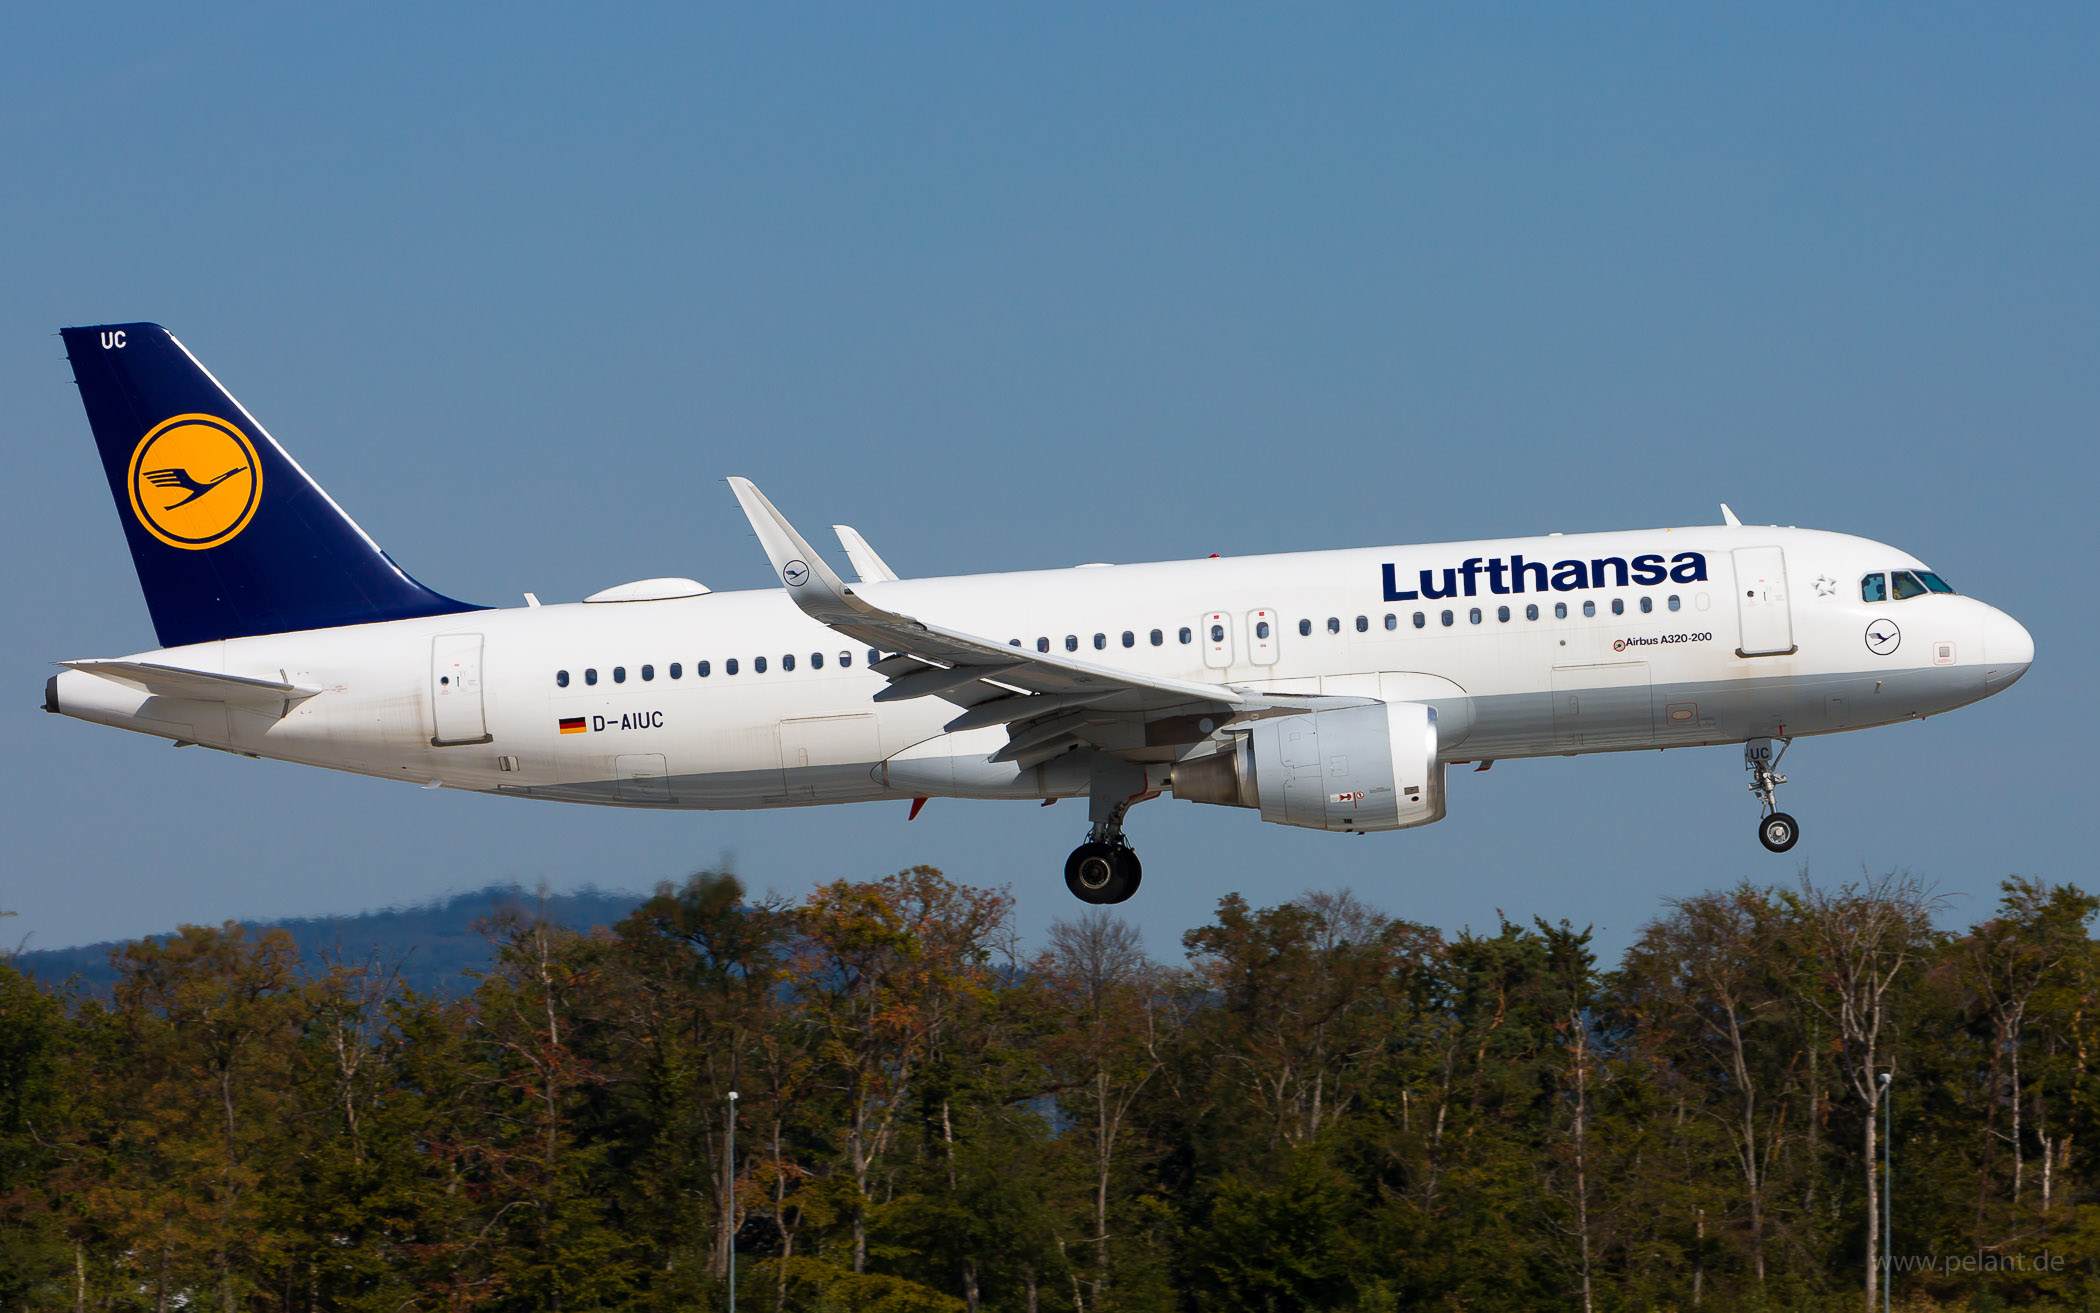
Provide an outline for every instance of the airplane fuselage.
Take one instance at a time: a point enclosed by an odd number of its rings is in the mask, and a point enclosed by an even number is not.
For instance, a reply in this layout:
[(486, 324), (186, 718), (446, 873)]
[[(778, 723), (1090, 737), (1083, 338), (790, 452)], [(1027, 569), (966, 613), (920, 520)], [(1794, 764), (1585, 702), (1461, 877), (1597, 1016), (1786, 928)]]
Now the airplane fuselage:
[[(1118, 670), (1261, 692), (1356, 696), (1435, 707), (1438, 758), (1450, 762), (1738, 743), (1868, 728), (1949, 711), (2007, 687), (2032, 661), (2032, 640), (2012, 618), (1975, 598), (1936, 592), (1870, 602), (1864, 578), (1926, 568), (1908, 553), (1860, 537), (1798, 529), (1716, 526), (903, 580), (859, 585), (870, 602), (990, 638)], [(881, 703), (873, 653), (807, 616), (776, 589), (487, 610), (209, 642), (141, 654), (134, 659), (320, 690), (280, 706), (166, 696), (75, 669), (53, 679), (46, 704), (66, 715), (212, 748), (429, 785), (551, 800), (654, 808), (758, 808), (924, 796), (1042, 798), (1086, 793), (1087, 775), (1051, 761), (1023, 766), (990, 760), (1008, 738), (1003, 727), (944, 733), (959, 708), (935, 696)], [(1165, 777), (1186, 741), (1103, 745)]]

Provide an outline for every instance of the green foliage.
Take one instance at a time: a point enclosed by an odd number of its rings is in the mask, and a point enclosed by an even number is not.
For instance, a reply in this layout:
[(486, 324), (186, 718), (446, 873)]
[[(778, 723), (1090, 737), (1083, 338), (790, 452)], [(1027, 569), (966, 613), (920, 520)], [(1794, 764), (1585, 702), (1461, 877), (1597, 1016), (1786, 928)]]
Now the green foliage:
[[(1333, 893), (1264, 908), (1228, 895), (1177, 966), (1154, 961), (1130, 926), (1099, 912), (1058, 924), (1035, 957), (1015, 956), (1008, 898), (917, 867), (880, 880), (831, 882), (797, 905), (751, 899), (733, 875), (703, 872), (587, 935), (520, 905), (488, 919), (482, 971), (464, 997), (418, 993), (387, 960), (302, 959), (286, 935), (197, 926), (115, 953), (107, 1001), (46, 989), (0, 964), (0, 1308), (369, 1310), (722, 1309), (733, 1259), (740, 1308), (878, 1313), (1459, 1309), (1858, 1309), (1870, 1247), (1868, 1117), (1894, 1120), (1896, 1305), (1914, 1308), (2082, 1308), (2100, 1297), (2100, 949), (2088, 931), (2100, 900), (2070, 887), (2010, 879), (1993, 914), (1960, 934), (1932, 930), (1924, 892), (1897, 878), (1785, 890), (1742, 887), (1673, 902), (1606, 971), (1581, 928), (1514, 921), (1449, 939)], [(1892, 1106), (1870, 1096), (1893, 1070)]]

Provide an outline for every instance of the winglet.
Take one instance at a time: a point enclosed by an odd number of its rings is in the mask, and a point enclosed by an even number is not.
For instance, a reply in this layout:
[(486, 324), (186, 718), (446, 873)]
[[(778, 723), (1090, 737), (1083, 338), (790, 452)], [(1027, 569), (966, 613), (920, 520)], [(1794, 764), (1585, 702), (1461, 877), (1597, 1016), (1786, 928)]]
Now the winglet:
[(750, 480), (735, 475), (727, 479), (788, 594), (805, 613), (825, 624), (854, 623), (869, 614), (840, 577), (835, 574), (797, 530)]
[(833, 529), (853, 566), (861, 583), (892, 582), (900, 577), (875, 551), (858, 531), (847, 525), (833, 525)]
[(1741, 527), (1741, 522), (1726, 502), (1720, 504), (1720, 508), (1724, 518), (1725, 525), (1732, 527)]

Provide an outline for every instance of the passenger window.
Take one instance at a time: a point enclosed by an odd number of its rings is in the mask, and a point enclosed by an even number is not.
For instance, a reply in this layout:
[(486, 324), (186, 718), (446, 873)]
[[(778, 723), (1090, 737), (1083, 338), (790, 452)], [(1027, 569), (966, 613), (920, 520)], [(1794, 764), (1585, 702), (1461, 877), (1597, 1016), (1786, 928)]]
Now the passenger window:
[(1556, 619), (1566, 619), (1568, 616), (1568, 610), (1566, 602), (1556, 602), (1554, 608), (1554, 615)]
[(1498, 607), (1497, 612), (1498, 621), (1506, 623), (1511, 619), (1511, 612), (1509, 607), (1505, 605)]
[(653, 664), (645, 664), (641, 669), (641, 678), (645, 682), (653, 681), (655, 673)]
[(1077, 635), (1067, 635), (1064, 640), (1064, 648), (1069, 652), (1076, 652), (1078, 649), (1078, 639)]
[(1048, 637), (1039, 637), (1036, 642), (1036, 647), (1039, 652), (1046, 653), (1050, 651), (1050, 643)]
[(1157, 647), (1163, 645), (1164, 639), (1163, 631), (1155, 628), (1150, 631), (1149, 638), (1151, 645)]
[[(838, 653), (838, 663), (841, 668), (850, 668), (852, 664), (852, 654), (850, 650), (845, 650)], [(1019, 640), (1014, 640), (1013, 645), (1019, 646)]]
[(1218, 624), (1213, 624), (1210, 629), (1210, 641), (1213, 643), (1220, 643), (1224, 641), (1225, 633), (1223, 626)]
[(1136, 640), (1134, 631), (1122, 631), (1121, 638), (1122, 646), (1127, 649), (1132, 648), (1136, 645)]
[(1615, 616), (1624, 614), (1624, 600), (1621, 598), (1614, 598), (1611, 602), (1611, 608), (1612, 612)]
[(724, 668), (726, 676), (736, 676), (739, 672), (739, 661), (735, 658), (726, 659)]
[(1330, 617), (1327, 621), (1327, 631), (1331, 634), (1339, 634), (1341, 631), (1341, 625), (1338, 617)]
[(668, 671), (669, 677), (674, 680), (678, 680), (682, 678), (683, 668), (681, 663), (674, 662), (670, 664)]
[(1181, 627), (1178, 632), (1178, 639), (1181, 644), (1186, 645), (1192, 642), (1192, 630), (1187, 627)]
[(1679, 595), (1672, 595), (1668, 596), (1667, 605), (1669, 611), (1674, 612), (1680, 610), (1681, 604), (1681, 600)]
[(570, 680), (569, 672), (565, 670), (559, 670), (557, 674), (556, 682), (558, 687), (565, 688), (569, 686)]
[(1398, 625), (1398, 617), (1393, 613), (1387, 613), (1384, 618), (1384, 626), (1389, 631), (1397, 630)]
[(1861, 579), (1861, 595), (1864, 602), (1879, 602), (1887, 600), (1886, 577), (1880, 573), (1871, 573)]
[(1596, 608), (1594, 600), (1585, 600), (1583, 604), (1583, 613), (1585, 617), (1594, 617), (1596, 614)]
[(1532, 621), (1538, 620), (1540, 615), (1539, 609), (1536, 604), (1527, 604), (1525, 612), (1526, 619)]
[(1097, 650), (1105, 650), (1107, 645), (1106, 634), (1097, 632), (1093, 637), (1093, 647)]
[(626, 671), (624, 667), (615, 667), (613, 670), (613, 682), (616, 684), (624, 683), (626, 676)]
[(1309, 619), (1302, 619), (1299, 623), (1299, 632), (1301, 636), (1309, 636), (1312, 631), (1312, 621)]
[(586, 668), (585, 673), (585, 682), (587, 686), (595, 686), (598, 682), (598, 673), (595, 668)]
[(695, 663), (695, 673), (698, 678), (708, 678), (711, 673), (711, 663), (704, 659)]
[(1937, 574), (1924, 571), (1918, 571), (1917, 576), (1931, 592), (1953, 595), (1955, 591), (1940, 578)]
[(1640, 611), (1644, 614), (1652, 613), (1653, 609), (1653, 597), (1644, 594), (1640, 599), (1639, 605)]
[(814, 652), (810, 654), (810, 664), (812, 669), (821, 669), (824, 663), (824, 655), (820, 652)]
[(1475, 607), (1470, 609), (1469, 616), (1470, 623), (1477, 625), (1481, 623), (1483, 618), (1481, 608)]
[(796, 667), (796, 657), (792, 654), (785, 654), (782, 659), (782, 669), (786, 672), (792, 672)]
[(1420, 611), (1413, 613), (1412, 618), (1413, 627), (1417, 629), (1423, 629), (1426, 625), (1426, 614)]
[(1454, 615), (1453, 611), (1447, 609), (1442, 611), (1440, 616), (1441, 622), (1444, 627), (1451, 627), (1454, 623)]
[(1368, 616), (1360, 615), (1355, 618), (1355, 627), (1357, 632), (1362, 633), (1368, 632), (1369, 628)]
[(867, 649), (867, 664), (871, 667), (877, 664), (880, 658), (878, 649)]
[(1897, 600), (1904, 600), (1924, 594), (1926, 590), (1924, 586), (1910, 571), (1892, 572), (1891, 579), (1894, 595)]
[(1266, 640), (1270, 637), (1271, 627), (1267, 621), (1259, 621), (1256, 627), (1256, 637), (1261, 640)]
[(768, 668), (767, 658), (763, 656), (754, 657), (753, 666), (754, 673), (766, 673)]

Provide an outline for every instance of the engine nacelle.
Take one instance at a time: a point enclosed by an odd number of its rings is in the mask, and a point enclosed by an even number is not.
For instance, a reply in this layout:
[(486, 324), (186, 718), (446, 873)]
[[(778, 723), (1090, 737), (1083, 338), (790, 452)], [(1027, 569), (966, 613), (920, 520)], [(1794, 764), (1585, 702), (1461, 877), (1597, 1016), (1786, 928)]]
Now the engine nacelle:
[(1262, 719), (1216, 754), (1175, 764), (1170, 785), (1176, 796), (1193, 802), (1259, 808), (1263, 821), (1340, 832), (1403, 829), (1430, 823), (1445, 816), (1444, 767), (1437, 757), (1438, 733), (1435, 709), (1417, 702), (1359, 706)]

